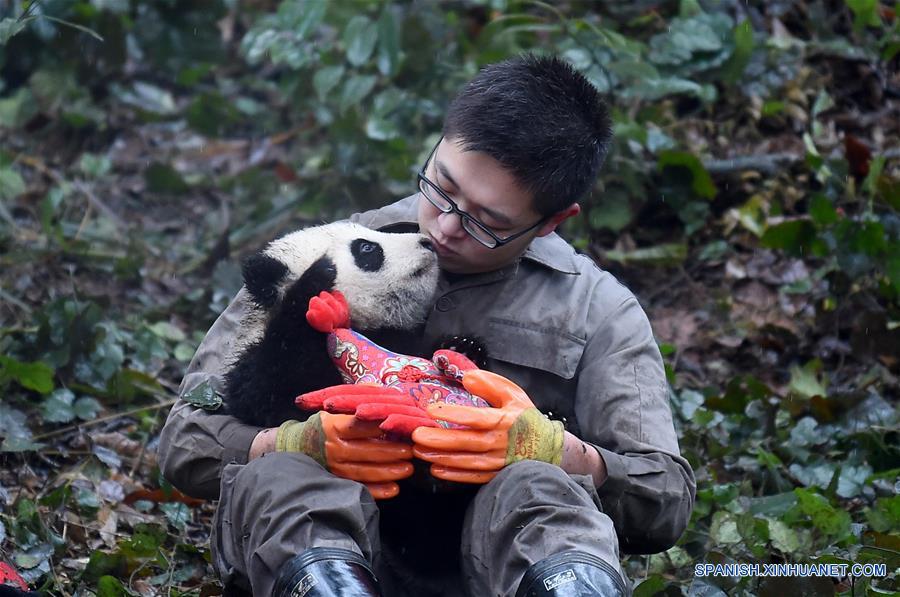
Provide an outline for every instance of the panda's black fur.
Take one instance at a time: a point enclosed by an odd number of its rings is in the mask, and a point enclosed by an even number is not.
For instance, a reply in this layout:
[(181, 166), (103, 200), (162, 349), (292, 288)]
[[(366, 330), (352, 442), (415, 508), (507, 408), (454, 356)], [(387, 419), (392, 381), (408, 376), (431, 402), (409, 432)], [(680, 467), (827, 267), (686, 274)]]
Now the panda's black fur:
[[(303, 419), (309, 415), (294, 406), (294, 398), (300, 394), (340, 384), (342, 379), (326, 351), (326, 334), (314, 330), (305, 319), (309, 300), (324, 290), (339, 289), (347, 295), (353, 320), (353, 288), (338, 284), (339, 267), (333, 254), (326, 250), (301, 272), (292, 269), (270, 246), (266, 250), (247, 259), (243, 267), (244, 282), (251, 304), (244, 325), (254, 332), (254, 338), (240, 349), (226, 375), (226, 407), (231, 414), (248, 423), (269, 427), (276, 426), (288, 419)], [(466, 508), (477, 487), (440, 482), (431, 487), (409, 481), (401, 482), (400, 496), (378, 503), (381, 510), (381, 532), (388, 564), (430, 575), (445, 574), (458, 567), (459, 531)], [(449, 348), (465, 354), (483, 368), (487, 359), (483, 343), (475, 337), (455, 336), (430, 347), (420, 346), (421, 322), (409, 319), (410, 326), (382, 325), (376, 317), (368, 320), (376, 329), (359, 329), (375, 342), (397, 352), (428, 357), (436, 348)], [(344, 265), (377, 276), (386, 259), (385, 250), (371, 231), (339, 223), (328, 225), (337, 228), (337, 235), (327, 236), (328, 242), (347, 244), (352, 260), (345, 252)], [(427, 464), (416, 461), (418, 479), (428, 478)], [(424, 300), (429, 308), (433, 296), (424, 297), (420, 291), (416, 300)], [(306, 235), (296, 233), (293, 242), (302, 242)], [(421, 236), (420, 245), (428, 250), (428, 243)], [(395, 300), (405, 300), (401, 292)], [(322, 242), (322, 236), (309, 241)], [(437, 284), (435, 268), (433, 285)]]

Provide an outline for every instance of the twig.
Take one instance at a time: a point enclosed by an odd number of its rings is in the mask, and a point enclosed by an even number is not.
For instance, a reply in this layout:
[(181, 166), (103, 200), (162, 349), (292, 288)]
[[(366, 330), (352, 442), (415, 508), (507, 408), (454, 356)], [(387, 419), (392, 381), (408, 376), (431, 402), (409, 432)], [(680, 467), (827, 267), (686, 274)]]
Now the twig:
[(92, 204), (89, 202), (84, 212), (83, 216), (74, 236), (74, 240), (78, 241), (92, 214), (93, 208)]
[[(16, 306), (25, 312), (29, 317), (32, 313), (32, 308), (28, 305), (16, 297), (11, 295), (1, 288), (0, 289), (0, 296), (4, 301)], [(1, 331), (8, 331), (9, 327), (5, 330), (0, 330)]]
[(36, 436), (32, 438), (35, 441), (41, 440), (60, 435), (86, 427), (128, 416), (144, 411), (154, 409), (159, 409), (174, 405), (177, 399), (172, 399), (167, 401), (153, 405), (149, 405), (110, 415), (89, 421), (68, 426), (64, 428)]
[(790, 153), (779, 153), (775, 154), (742, 156), (724, 159), (703, 159), (703, 165), (710, 174), (723, 174), (737, 171), (756, 170), (769, 174), (776, 172), (785, 166), (789, 166), (805, 158), (801, 155)]
[(117, 228), (117, 232), (121, 238), (121, 230), (127, 228), (125, 222), (117, 215), (104, 203), (99, 199), (87, 185), (80, 181), (71, 181), (72, 186), (86, 197), (91, 205), (96, 209), (101, 212), (115, 224)]
[[(805, 155), (792, 153), (775, 153), (777, 154), (740, 156), (724, 159), (702, 159), (703, 166), (712, 174), (724, 174), (749, 170), (757, 170), (767, 174), (772, 174), (785, 167), (790, 166), (805, 159)], [(892, 159), (900, 157), (900, 147), (895, 147), (873, 155), (879, 155), (887, 159)]]

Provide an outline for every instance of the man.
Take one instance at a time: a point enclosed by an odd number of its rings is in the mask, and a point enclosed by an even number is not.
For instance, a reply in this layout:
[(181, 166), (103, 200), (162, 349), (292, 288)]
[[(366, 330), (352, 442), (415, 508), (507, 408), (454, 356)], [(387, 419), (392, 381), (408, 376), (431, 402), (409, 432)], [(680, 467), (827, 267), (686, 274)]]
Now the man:
[[(427, 341), (455, 333), (479, 333), (486, 342), (492, 374), (475, 374), (468, 382), (499, 409), (461, 435), (448, 430), (416, 430), (413, 449), (403, 453), (432, 463), (431, 473), (442, 479), (477, 481), (457, 528), (461, 576), (440, 595), (627, 595), (630, 591), (619, 564), (619, 552), (648, 553), (667, 549), (678, 539), (689, 521), (695, 490), (692, 469), (680, 455), (673, 427), (663, 366), (647, 318), (633, 294), (553, 232), (563, 221), (580, 213), (577, 201), (590, 190), (602, 163), (611, 134), (608, 113), (596, 90), (568, 64), (558, 59), (524, 56), (487, 67), (462, 90), (449, 109), (441, 138), (418, 175), (419, 193), (392, 205), (350, 218), (369, 227), (392, 231), (419, 230), (430, 238), (443, 269), (436, 301), (422, 332)], [(216, 566), (228, 586), (250, 585), (256, 595), (381, 595), (372, 566), (388, 595), (418, 594), (402, 564), (409, 551), (386, 556), (392, 547), (379, 536), (379, 508), (396, 517), (389, 498), (376, 504), (363, 484), (333, 475), (302, 451), (303, 422), (262, 430), (179, 401), (170, 413), (160, 444), (160, 465), (167, 478), (188, 494), (219, 499), (212, 546)], [(216, 388), (243, 308), (241, 293), (211, 329), (190, 366), (182, 386), (182, 395), (206, 380)], [(432, 516), (409, 521), (426, 529), (446, 518), (437, 497)], [(436, 548), (448, 541), (438, 533), (429, 539)], [(395, 482), (403, 475), (386, 476), (382, 481)]]

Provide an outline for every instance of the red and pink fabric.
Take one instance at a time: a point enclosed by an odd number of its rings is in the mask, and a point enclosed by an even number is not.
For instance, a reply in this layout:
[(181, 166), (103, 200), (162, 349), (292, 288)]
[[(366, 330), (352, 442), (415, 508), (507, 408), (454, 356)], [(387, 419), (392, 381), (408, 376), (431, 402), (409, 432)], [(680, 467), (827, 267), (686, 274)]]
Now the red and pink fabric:
[[(310, 301), (307, 319), (314, 329), (328, 334), (327, 350), (345, 383), (364, 387), (353, 390), (337, 388), (329, 388), (298, 397), (297, 404), (306, 409), (323, 408), (330, 412), (354, 412), (359, 418), (369, 420), (384, 420), (381, 429), (408, 436), (414, 428), (423, 425), (429, 426), (458, 427), (443, 421), (435, 421), (424, 411), (428, 405), (438, 403), (485, 407), (491, 406), (482, 399), (469, 393), (459, 381), (464, 371), (476, 368), (475, 364), (465, 356), (452, 350), (437, 350), (431, 359), (396, 353), (376, 344), (363, 335), (349, 328), (349, 312), (344, 296), (340, 292), (323, 293)], [(385, 401), (382, 391), (366, 390), (366, 386), (386, 387), (397, 391), (400, 395), (397, 400)]]

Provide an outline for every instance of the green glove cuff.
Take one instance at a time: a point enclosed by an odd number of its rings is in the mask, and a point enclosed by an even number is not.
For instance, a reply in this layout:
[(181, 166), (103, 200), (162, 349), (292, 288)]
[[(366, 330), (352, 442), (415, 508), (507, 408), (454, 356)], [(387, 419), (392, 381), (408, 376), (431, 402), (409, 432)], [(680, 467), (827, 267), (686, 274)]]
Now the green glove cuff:
[(304, 422), (293, 420), (286, 421), (278, 428), (275, 446), (276, 451), (299, 452), (307, 454), (328, 470), (325, 449), (325, 434), (323, 430), (319, 413), (315, 413)]
[(547, 462), (551, 464), (560, 465), (562, 460), (564, 437), (564, 425), (558, 421), (552, 421), (536, 408), (531, 408), (522, 412), (510, 428), (506, 460), (507, 464), (527, 459)]

